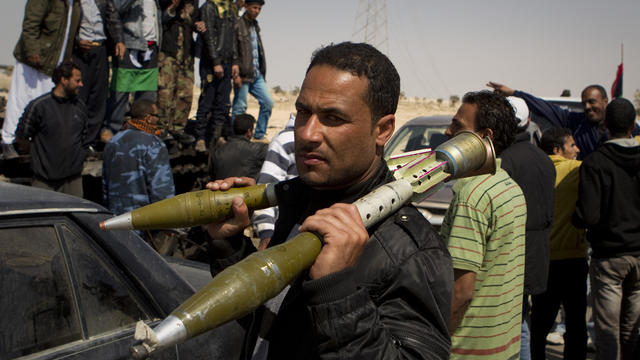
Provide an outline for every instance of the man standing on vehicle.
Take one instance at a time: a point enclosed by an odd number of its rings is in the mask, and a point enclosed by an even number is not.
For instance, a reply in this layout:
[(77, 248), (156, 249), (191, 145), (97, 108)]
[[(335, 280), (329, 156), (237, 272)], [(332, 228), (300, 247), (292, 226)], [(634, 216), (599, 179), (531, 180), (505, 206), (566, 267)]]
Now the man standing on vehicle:
[(34, 175), (33, 186), (83, 197), (82, 179), (81, 175), (86, 154), (87, 141), (86, 136), (87, 116), (84, 104), (77, 96), (82, 86), (82, 75), (79, 67), (70, 61), (66, 61), (53, 70), (53, 81), (56, 86), (52, 91), (35, 99), (28, 104), (20, 120), (16, 133), (18, 144), (31, 142), (31, 165)]
[(250, 0), (245, 2), (245, 14), (238, 20), (237, 31), (237, 42), (239, 65), (239, 74), (233, 77), (234, 89), (234, 96), (232, 108), (232, 119), (246, 111), (248, 93), (255, 97), (259, 104), (260, 108), (256, 126), (254, 133), (254, 138), (259, 140), (264, 138), (273, 105), (273, 101), (265, 81), (266, 71), (266, 63), (265, 54), (260, 35), (260, 28), (256, 20), (264, 4), (264, 0)]
[[(256, 359), (309, 359), (340, 354), (344, 358), (389, 359), (404, 356), (445, 359), (449, 358), (449, 338), (447, 332), (452, 279), (451, 263), (444, 242), (413, 206), (405, 206), (370, 230), (365, 229), (356, 207), (350, 203), (393, 178), (382, 158), (383, 146), (393, 133), (400, 86), (397, 71), (388, 58), (368, 44), (341, 43), (324, 47), (314, 54), (296, 102), (297, 115), (294, 128), (296, 161), (299, 177), (280, 183), (276, 188), (280, 212), (270, 246), (281, 244), (297, 232), (312, 231), (323, 237), (324, 245), (313, 266), (280, 294), (253, 313), (254, 324), (249, 331), (244, 355)], [(212, 238), (211, 267), (214, 274), (255, 251), (248, 238), (242, 238), (241, 230), (249, 224), (248, 210), (239, 196), (233, 202), (234, 219), (208, 226)], [(248, 178), (230, 178), (207, 184), (213, 190), (253, 184)]]
[[(208, 142), (214, 145), (223, 134), (226, 126), (230, 130), (230, 119), (229, 115), (231, 84), (231, 79), (238, 74), (236, 38), (236, 6), (229, 0), (208, 0), (200, 9), (200, 17), (206, 27), (206, 31), (200, 35), (202, 43), (202, 51), (200, 63), (201, 93), (198, 103), (195, 128), (196, 138), (195, 150), (199, 152), (206, 152)], [(211, 113), (211, 119), (207, 118)]]
[[(609, 135), (604, 125), (605, 111), (608, 101), (606, 90), (600, 85), (590, 85), (583, 89), (581, 96), (584, 112), (574, 112), (563, 109), (537, 97), (522, 91), (515, 90), (505, 85), (490, 81), (487, 85), (496, 91), (506, 96), (514, 96), (522, 98), (527, 104), (530, 110), (549, 120), (556, 127), (571, 128), (577, 146), (581, 150), (579, 154), (579, 161), (583, 159), (594, 151), (597, 147), (608, 139)], [(640, 134), (640, 127), (636, 126), (633, 133), (636, 135)]]
[[(517, 358), (520, 352), (525, 246), (526, 204), (524, 196), (519, 186), (501, 167), (501, 159), (497, 159), (495, 175), (481, 175), (458, 180), (453, 187), (454, 196), (443, 221), (441, 233), (447, 242), (453, 261), (455, 283), (452, 304), (451, 324), (449, 330), (452, 335), (452, 359), (508, 359)], [(462, 103), (446, 132), (451, 138), (463, 130), (472, 131), (481, 136), (491, 138), (498, 158), (514, 140), (516, 128), (513, 109), (507, 99), (498, 94), (486, 91), (468, 93), (462, 98)]]

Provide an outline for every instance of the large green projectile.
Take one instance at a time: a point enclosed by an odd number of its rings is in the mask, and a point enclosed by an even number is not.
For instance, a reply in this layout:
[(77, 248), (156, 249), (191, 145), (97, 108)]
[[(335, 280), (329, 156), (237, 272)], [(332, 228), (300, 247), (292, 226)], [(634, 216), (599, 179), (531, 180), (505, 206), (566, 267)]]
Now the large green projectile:
[(276, 201), (272, 185), (256, 185), (246, 187), (234, 188), (224, 191), (218, 191), (204, 190), (186, 193), (138, 208), (128, 213), (117, 216), (100, 223), (100, 228), (104, 230), (129, 229), (143, 230), (180, 228), (200, 225), (222, 220), (231, 216), (232, 199), (239, 195), (251, 210), (266, 208), (275, 205)]
[(322, 245), (320, 239), (312, 233), (306, 232), (300, 234), (284, 243), (262, 251), (254, 253), (233, 266), (229, 267), (220, 273), (204, 287), (177, 308), (153, 330), (149, 328), (142, 321), (137, 325), (135, 338), (144, 342), (131, 348), (131, 354), (136, 359), (144, 359), (158, 347), (162, 348), (176, 344), (228, 322), (245, 316), (266, 301), (274, 297), (303, 271), (311, 266), (320, 252)]

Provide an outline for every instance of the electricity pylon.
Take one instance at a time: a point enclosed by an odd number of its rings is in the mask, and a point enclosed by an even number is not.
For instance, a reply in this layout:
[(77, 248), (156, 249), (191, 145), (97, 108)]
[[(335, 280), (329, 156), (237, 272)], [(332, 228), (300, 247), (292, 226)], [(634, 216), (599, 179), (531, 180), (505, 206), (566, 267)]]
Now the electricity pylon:
[(372, 45), (385, 54), (389, 54), (389, 48), (387, 24), (386, 5), (386, 0), (359, 0), (353, 35), (353, 40), (367, 43)]

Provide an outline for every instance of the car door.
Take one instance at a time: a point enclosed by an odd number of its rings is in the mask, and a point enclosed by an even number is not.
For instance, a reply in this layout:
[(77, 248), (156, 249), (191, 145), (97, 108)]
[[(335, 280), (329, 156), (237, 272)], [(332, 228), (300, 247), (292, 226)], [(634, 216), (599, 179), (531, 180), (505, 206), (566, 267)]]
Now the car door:
[[(0, 220), (0, 307), (0, 359), (11, 359), (23, 356), (36, 359), (62, 358), (69, 359), (117, 359), (128, 358), (129, 348), (134, 341), (132, 335), (136, 320), (144, 320), (155, 323), (161, 316), (148, 297), (143, 295), (128, 277), (93, 240), (67, 217), (59, 217)], [(176, 348), (170, 348), (157, 354), (154, 358), (167, 359), (176, 359)]]

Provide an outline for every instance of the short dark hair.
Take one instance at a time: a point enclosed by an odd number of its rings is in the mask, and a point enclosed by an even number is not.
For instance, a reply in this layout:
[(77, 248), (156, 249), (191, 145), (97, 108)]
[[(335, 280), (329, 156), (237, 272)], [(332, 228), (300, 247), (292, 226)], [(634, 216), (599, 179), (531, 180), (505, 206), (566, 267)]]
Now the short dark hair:
[(366, 77), (368, 81), (368, 87), (365, 99), (371, 111), (372, 122), (376, 122), (382, 117), (389, 114), (395, 114), (399, 100), (400, 90), (400, 78), (398, 72), (388, 57), (369, 44), (363, 43), (342, 42), (338, 44), (332, 44), (316, 50), (313, 55), (307, 73), (314, 67), (320, 65), (327, 65), (346, 72), (358, 77)]
[(128, 113), (129, 116), (134, 119), (143, 119), (145, 116), (153, 113), (153, 106), (156, 103), (147, 99), (138, 99), (134, 100)]
[(493, 130), (493, 142), (496, 153), (496, 155), (500, 155), (504, 150), (512, 144), (515, 138), (517, 127), (513, 108), (505, 96), (486, 90), (470, 92), (463, 96), (462, 103), (477, 105), (477, 111), (475, 117), (475, 122), (476, 130), (489, 129)]
[(602, 98), (608, 99), (607, 94), (607, 93), (604, 87), (598, 84), (593, 84), (584, 88), (582, 92), (581, 91), (581, 96), (583, 96), (588, 90), (593, 89), (598, 90), (601, 95)]
[(55, 68), (52, 75), (52, 80), (55, 85), (59, 84), (63, 77), (67, 79), (71, 78), (74, 69), (81, 71), (80, 67), (71, 61), (67, 60), (62, 63)]
[(625, 137), (635, 124), (636, 113), (633, 105), (629, 100), (622, 98), (616, 98), (607, 105), (605, 119), (606, 127), (608, 128), (611, 137)]
[(554, 149), (557, 148), (563, 149), (568, 137), (573, 135), (572, 134), (571, 130), (566, 128), (557, 128), (553, 127), (555, 128), (550, 128), (543, 133), (540, 142), (540, 147), (546, 154), (550, 155), (554, 155)]
[(244, 113), (236, 116), (233, 122), (233, 130), (235, 135), (245, 135), (248, 130), (252, 129), (256, 121), (254, 117), (250, 114)]

